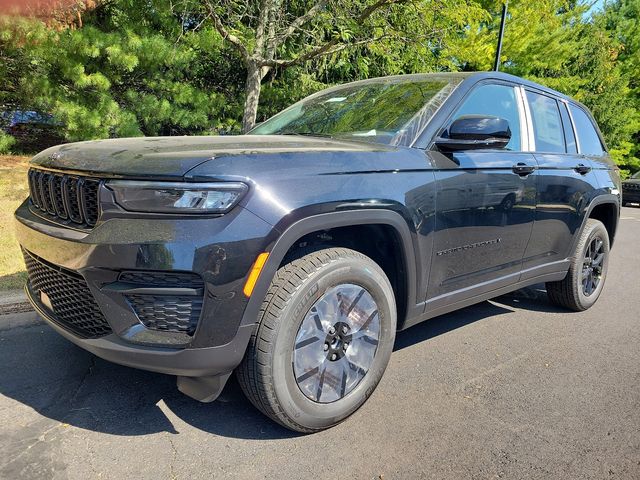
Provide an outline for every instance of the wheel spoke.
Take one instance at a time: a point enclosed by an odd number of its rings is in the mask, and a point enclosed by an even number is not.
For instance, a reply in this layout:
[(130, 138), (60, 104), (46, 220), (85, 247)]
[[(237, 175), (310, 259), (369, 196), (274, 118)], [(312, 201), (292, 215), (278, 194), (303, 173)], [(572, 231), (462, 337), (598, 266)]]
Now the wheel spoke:
[(347, 316), (351, 313), (362, 297), (366, 291), (364, 290), (366, 289), (361, 289), (360, 291), (354, 300), (349, 307), (345, 314), (345, 316)]
[(317, 329), (321, 331), (323, 331), (323, 326), (319, 315), (316, 309), (316, 313), (313, 315), (313, 319)]
[(300, 376), (295, 379), (299, 383), (303, 382), (319, 372), (319, 367), (315, 367), (315, 368), (309, 370), (304, 373)]
[(340, 398), (341, 398), (345, 395), (348, 376), (348, 374), (347, 370), (343, 367), (342, 372), (341, 382), (340, 389)]
[(364, 376), (366, 374), (366, 370), (361, 367), (358, 365), (350, 361), (348, 361), (348, 363), (349, 369), (358, 374), (362, 376)]
[(372, 345), (377, 346), (379, 342), (378, 341), (378, 340), (370, 336), (366, 335), (362, 337), (362, 340)]
[(308, 338), (299, 342), (295, 344), (295, 349), (299, 349), (311, 344), (312, 344), (320, 340), (318, 337), (314, 336), (309, 338)]
[(323, 390), (326, 367), (322, 370), (318, 384), (316, 392), (316, 401), (320, 401), (320, 399), (322, 395), (322, 390)]
[(597, 267), (595, 266), (600, 266), (603, 260), (605, 255), (604, 253), (601, 253), (597, 255), (592, 262), (592, 266)]
[(365, 330), (360, 330), (351, 336), (352, 341), (352, 345), (356, 343), (356, 341), (363, 341), (372, 345), (378, 345), (378, 338), (373, 334)]
[(373, 320), (378, 314), (378, 310), (374, 310), (369, 316), (367, 319), (360, 327), (356, 332), (357, 333), (358, 332), (365, 331), (371, 323)]
[(599, 252), (603, 245), (603, 241), (601, 239), (597, 238), (595, 241), (594, 256)]

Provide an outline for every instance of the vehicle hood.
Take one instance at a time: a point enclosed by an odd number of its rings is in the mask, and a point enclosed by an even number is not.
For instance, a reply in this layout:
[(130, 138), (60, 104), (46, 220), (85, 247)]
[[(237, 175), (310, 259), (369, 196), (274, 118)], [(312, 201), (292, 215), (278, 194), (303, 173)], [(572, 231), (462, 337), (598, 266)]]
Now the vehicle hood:
[(640, 178), (636, 179), (630, 178), (622, 181), (622, 184), (633, 184), (637, 185), (640, 184)]
[(242, 135), (238, 136), (192, 136), (170, 137), (149, 137), (88, 141), (61, 145), (47, 149), (35, 156), (31, 161), (31, 165), (54, 169), (69, 170), (97, 175), (148, 177), (173, 177), (185, 175), (188, 171), (205, 162), (219, 158), (240, 155), (263, 155), (302, 152), (314, 152), (365, 151), (369, 152), (391, 150), (395, 148), (380, 144), (346, 141), (326, 138), (297, 136), (273, 136)]

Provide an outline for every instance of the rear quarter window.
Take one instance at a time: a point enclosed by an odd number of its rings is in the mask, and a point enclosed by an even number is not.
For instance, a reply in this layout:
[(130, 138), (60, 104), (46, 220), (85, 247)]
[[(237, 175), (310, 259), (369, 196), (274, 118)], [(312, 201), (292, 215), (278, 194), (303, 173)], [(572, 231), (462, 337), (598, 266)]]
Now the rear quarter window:
[(606, 151), (592, 121), (583, 109), (574, 105), (570, 105), (569, 108), (573, 119), (576, 132), (578, 138), (578, 142), (580, 153), (585, 155), (600, 156), (604, 155)]

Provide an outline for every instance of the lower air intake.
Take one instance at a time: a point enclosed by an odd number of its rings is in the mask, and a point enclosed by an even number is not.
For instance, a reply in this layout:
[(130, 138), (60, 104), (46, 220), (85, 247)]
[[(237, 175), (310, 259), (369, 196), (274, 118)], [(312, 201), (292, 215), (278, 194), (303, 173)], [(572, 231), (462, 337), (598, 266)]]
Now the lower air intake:
[(112, 329), (102, 314), (88, 286), (82, 276), (75, 272), (49, 263), (28, 252), (23, 251), (28, 277), (29, 286), (36, 299), (42, 298), (44, 293), (54, 309), (50, 316), (61, 327), (82, 338), (98, 338), (112, 333)]

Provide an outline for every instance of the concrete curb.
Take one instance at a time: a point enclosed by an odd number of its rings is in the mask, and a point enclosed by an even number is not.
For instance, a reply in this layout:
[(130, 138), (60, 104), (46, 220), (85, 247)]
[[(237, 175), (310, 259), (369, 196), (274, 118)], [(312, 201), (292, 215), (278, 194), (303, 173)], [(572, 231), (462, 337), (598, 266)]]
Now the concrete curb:
[(21, 289), (16, 291), (12, 291), (0, 292), (0, 315), (5, 315), (29, 312), (33, 310), (26, 297), (26, 295)]

